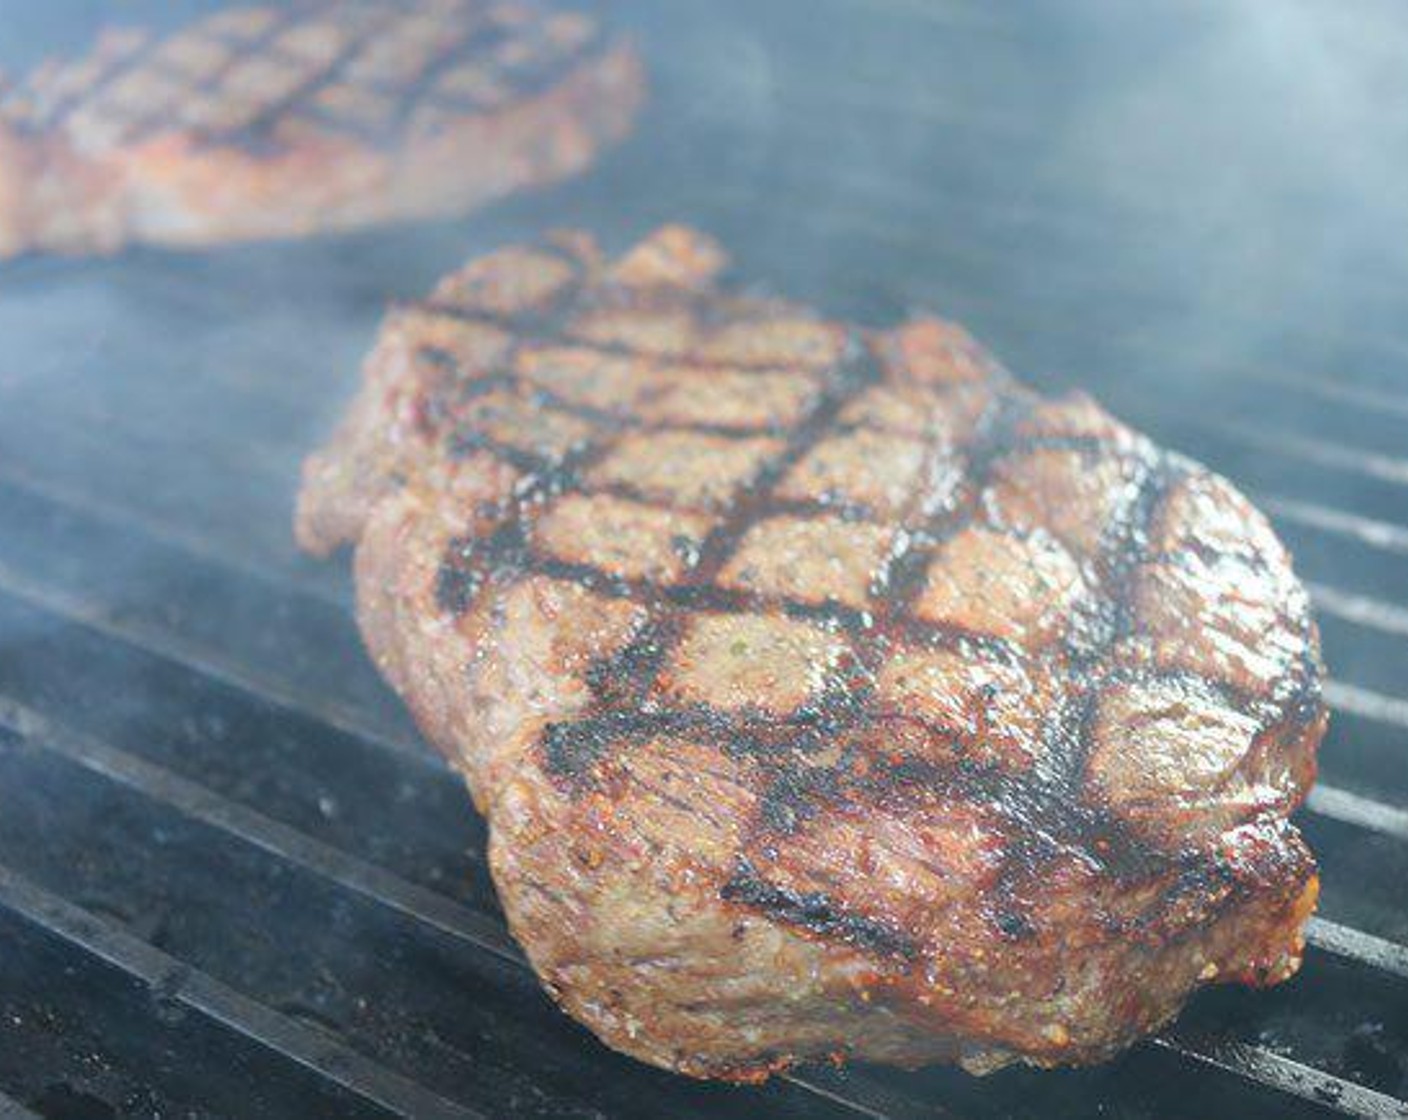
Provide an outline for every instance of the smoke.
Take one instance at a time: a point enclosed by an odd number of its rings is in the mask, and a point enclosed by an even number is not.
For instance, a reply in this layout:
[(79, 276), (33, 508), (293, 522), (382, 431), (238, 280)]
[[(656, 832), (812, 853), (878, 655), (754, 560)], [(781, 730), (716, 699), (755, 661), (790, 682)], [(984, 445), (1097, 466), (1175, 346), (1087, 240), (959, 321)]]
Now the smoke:
[[(1347, 364), (1373, 370), (1391, 351), (1408, 221), (1408, 15), (1397, 3), (1230, 0), (1143, 4), (1034, 0), (1021, 4), (726, 0), (700, 5), (604, 0), (611, 22), (637, 38), (651, 70), (652, 99), (634, 137), (586, 176), (458, 219), (374, 230), (352, 236), (181, 254), (136, 251), (111, 261), (19, 261), (0, 271), (0, 323), (9, 351), (0, 368), (0, 463), (89, 492), (277, 569), (309, 573), (288, 542), (287, 517), (300, 457), (323, 435), (357, 379), (357, 367), (387, 300), (415, 296), (471, 254), (557, 226), (583, 226), (615, 249), (664, 221), (686, 221), (722, 236), (743, 280), (848, 315), (884, 322), (920, 307), (960, 318), (1025, 376), (1043, 385), (1082, 384), (1144, 424), (1167, 384), (1194, 398), (1207, 386), (1189, 371), (1216, 364), (1227, 378), (1254, 362), (1317, 376)], [(0, 64), (19, 72), (44, 54), (81, 52), (103, 22), (180, 22), (215, 4), (0, 1)]]
[(1408, 195), (1403, 188), (1408, 139), (1408, 24), (1403, 7), (1387, 3), (1331, 4), (1300, 0), (1271, 4), (1245, 1), (1187, 6), (1174, 26), (1179, 34), (1161, 45), (1135, 35), (1133, 58), (1106, 27), (1092, 43), (1100, 79), (1071, 106), (1055, 155), (1086, 180), (1094, 205), (1147, 224), (1141, 247), (1130, 244), (1134, 283), (1154, 281), (1185, 307), (1185, 323), (1240, 323), (1245, 331), (1218, 334), (1219, 345), (1261, 343), (1253, 323), (1351, 325), (1362, 291), (1385, 283), (1402, 262), (1403, 235), (1408, 232)]

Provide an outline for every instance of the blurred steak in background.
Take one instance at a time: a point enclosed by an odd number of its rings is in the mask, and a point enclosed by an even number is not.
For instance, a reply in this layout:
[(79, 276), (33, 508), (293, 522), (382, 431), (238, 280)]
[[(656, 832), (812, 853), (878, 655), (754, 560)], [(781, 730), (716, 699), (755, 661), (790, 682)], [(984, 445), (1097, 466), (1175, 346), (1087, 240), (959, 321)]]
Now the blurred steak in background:
[(587, 167), (601, 148), (627, 134), (643, 96), (643, 70), (632, 46), (607, 34), (589, 15), (512, 2), (492, 4), (477, 0), (362, 1), (223, 10), (167, 36), (138, 29), (108, 28), (85, 57), (44, 63), (0, 102), (0, 256), (35, 250), (106, 252), (131, 241), (194, 246), (243, 239), (298, 236), (397, 220), (462, 212), (520, 188), (549, 183)]

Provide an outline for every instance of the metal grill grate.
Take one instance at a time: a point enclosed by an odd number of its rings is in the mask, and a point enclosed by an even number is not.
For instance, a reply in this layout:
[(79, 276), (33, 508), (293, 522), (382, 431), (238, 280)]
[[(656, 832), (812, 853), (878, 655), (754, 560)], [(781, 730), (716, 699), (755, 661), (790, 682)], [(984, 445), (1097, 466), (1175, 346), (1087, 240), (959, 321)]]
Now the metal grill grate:
[[(92, 262), (19, 261), (0, 277), (0, 936), (0, 1115), (130, 1115), (695, 1116), (1408, 1115), (1408, 457), (1408, 336), (1402, 333), (1408, 264), (1355, 242), (1330, 285), (1224, 292), (1218, 301), (1188, 305), (1186, 286), (1162, 278), (1201, 258), (1170, 254), (1201, 227), (1152, 182), (1145, 197), (1119, 198), (1050, 138), (1087, 99), (1102, 105), (1125, 87), (1116, 56), (1170, 39), (1196, 46), (1199, 20), (1165, 13), (1123, 36), (1092, 34), (1119, 13), (1091, 4), (1073, 14), (1033, 3), (1024, 22), (976, 4), (709, 4), (690, 12), (620, 0), (616, 20), (638, 30), (656, 67), (656, 102), (636, 141), (589, 179), (469, 220), (306, 244)], [(610, 1054), (549, 1006), (505, 931), (484, 864), (484, 837), (459, 783), (432, 759), (366, 661), (349, 615), (346, 572), (295, 556), (287, 524), (298, 461), (344, 398), (386, 298), (414, 296), (471, 252), (570, 221), (619, 245), (658, 222), (683, 218), (719, 234), (738, 254), (740, 273), (836, 312), (882, 321), (923, 303), (951, 314), (1043, 388), (1080, 383), (1149, 433), (1231, 475), (1271, 512), (1314, 591), (1334, 678), (1321, 781), (1300, 819), (1321, 862), (1325, 889), (1303, 975), (1271, 993), (1213, 991), (1198, 997), (1171, 1031), (1104, 1069), (1044, 1074), (1013, 1069), (979, 1081), (950, 1070), (809, 1069), (759, 1089), (705, 1085), (666, 1076)]]

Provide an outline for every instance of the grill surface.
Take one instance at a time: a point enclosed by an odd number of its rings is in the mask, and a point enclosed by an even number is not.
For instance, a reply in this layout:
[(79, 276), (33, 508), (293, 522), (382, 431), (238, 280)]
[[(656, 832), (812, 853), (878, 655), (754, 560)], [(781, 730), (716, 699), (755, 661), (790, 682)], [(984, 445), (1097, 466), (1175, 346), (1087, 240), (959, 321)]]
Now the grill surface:
[[(970, 0), (671, 5), (619, 0), (616, 21), (636, 30), (655, 69), (656, 100), (636, 140), (589, 179), (454, 223), (200, 255), (129, 254), (110, 261), (22, 260), (0, 279), (0, 1115), (649, 1116), (1408, 1115), (1408, 409), (1408, 265), (1401, 253), (1408, 81), (1390, 65), (1408, 30), (1371, 3), (1323, 26), (1192, 4), (1132, 15), (1113, 3), (995, 11)], [(1324, 895), (1303, 974), (1271, 993), (1207, 992), (1167, 1034), (1102, 1069), (1053, 1073), (809, 1069), (761, 1088), (712, 1087), (667, 1076), (610, 1054), (549, 1006), (503, 928), (484, 864), (484, 834), (459, 783), (432, 759), (366, 661), (351, 622), (345, 567), (315, 565), (294, 554), (287, 527), (298, 461), (344, 399), (386, 299), (415, 296), (468, 255), (555, 224), (584, 225), (616, 248), (662, 221), (682, 218), (724, 238), (744, 276), (837, 313), (880, 323), (918, 305), (953, 315), (1043, 391), (1080, 384), (1148, 433), (1228, 474), (1272, 512), (1318, 602), (1335, 709), (1318, 788), (1300, 820), (1323, 866)], [(83, 37), (93, 5), (9, 5), (0, 23), (6, 64)], [(1314, 87), (1326, 74), (1383, 78), (1362, 100), (1353, 82)], [(1298, 103), (1281, 82), (1289, 68), (1311, 90)], [(1380, 141), (1354, 159), (1343, 130)]]

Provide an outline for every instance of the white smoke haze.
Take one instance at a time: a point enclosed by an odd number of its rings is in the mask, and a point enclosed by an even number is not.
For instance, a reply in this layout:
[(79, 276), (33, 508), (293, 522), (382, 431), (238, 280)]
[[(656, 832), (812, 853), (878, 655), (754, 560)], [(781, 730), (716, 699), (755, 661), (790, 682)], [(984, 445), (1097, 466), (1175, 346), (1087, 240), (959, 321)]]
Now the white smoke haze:
[(1408, 161), (1408, 13), (1400, 4), (1373, 2), (1341, 4), (1296, 0), (1275, 3), (1237, 2), (1185, 6), (1185, 21), (1197, 30), (1095, 96), (1068, 128), (1063, 158), (1087, 171), (1094, 202), (1145, 214), (1160, 245), (1168, 252), (1166, 278), (1185, 284), (1191, 326), (1201, 315), (1235, 309), (1244, 320), (1269, 312), (1284, 318), (1299, 307), (1307, 316), (1348, 315), (1345, 294), (1401, 277), (1408, 208), (1403, 176)]
[[(27, 260), (0, 267), (0, 472), (7, 466), (100, 494), (265, 565), (320, 581), (288, 542), (287, 519), (301, 456), (323, 436), (358, 377), (358, 365), (388, 301), (417, 295), (470, 254), (556, 226), (582, 225), (616, 248), (664, 221), (690, 221), (724, 238), (742, 279), (844, 313), (885, 320), (922, 306), (958, 317), (1037, 384), (1087, 386), (1139, 424), (1169, 386), (1192, 399), (1255, 365), (1326, 379), (1349, 367), (1362, 376), (1395, 376), (1408, 350), (1393, 334), (1405, 287), (1408, 196), (1408, 7), (1383, 0), (1022, 3), (754, 0), (687, 3), (605, 0), (609, 19), (637, 36), (651, 69), (653, 98), (634, 137), (583, 178), (461, 218), (312, 241), (175, 253), (136, 250), (113, 260)], [(81, 52), (106, 22), (177, 24), (218, 4), (0, 0), (0, 66), (19, 73), (46, 54)]]

